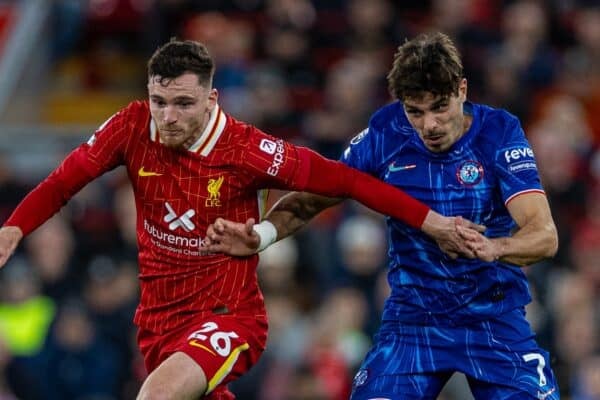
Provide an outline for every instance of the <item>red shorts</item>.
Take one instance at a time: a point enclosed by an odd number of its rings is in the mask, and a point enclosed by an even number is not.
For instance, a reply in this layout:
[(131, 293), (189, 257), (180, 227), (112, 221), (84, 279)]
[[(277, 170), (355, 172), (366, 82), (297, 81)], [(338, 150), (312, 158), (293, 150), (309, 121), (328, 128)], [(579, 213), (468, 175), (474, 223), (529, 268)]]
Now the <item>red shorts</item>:
[(183, 352), (192, 358), (204, 371), (208, 384), (207, 395), (205, 399), (217, 400), (234, 399), (233, 395), (226, 390), (226, 384), (238, 378), (247, 371), (257, 362), (265, 347), (267, 335), (267, 324), (265, 320), (243, 316), (221, 315), (212, 315), (195, 320), (176, 330), (159, 335), (147, 330), (140, 328), (137, 335), (137, 342), (144, 359), (147, 371), (151, 372), (172, 354), (176, 352)]

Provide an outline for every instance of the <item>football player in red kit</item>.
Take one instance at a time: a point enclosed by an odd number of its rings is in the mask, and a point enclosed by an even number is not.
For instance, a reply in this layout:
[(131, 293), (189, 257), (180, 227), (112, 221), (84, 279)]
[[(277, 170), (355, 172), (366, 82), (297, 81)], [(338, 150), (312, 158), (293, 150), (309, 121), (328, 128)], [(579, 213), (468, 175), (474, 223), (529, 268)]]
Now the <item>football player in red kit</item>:
[(456, 219), (443, 217), (404, 193), (338, 162), (325, 159), (309, 149), (294, 146), (227, 115), (217, 104), (218, 91), (212, 87), (213, 62), (203, 45), (198, 42), (173, 40), (158, 49), (148, 62), (148, 101), (135, 101), (114, 115), (99, 128), (90, 139), (71, 152), (53, 172), (26, 196), (0, 230), (0, 266), (4, 265), (22, 238), (51, 217), (83, 186), (100, 175), (121, 165), (125, 166), (134, 189), (136, 204), (141, 296), (134, 320), (139, 328), (137, 338), (149, 375), (139, 392), (138, 399), (171, 398), (232, 399), (226, 384), (246, 372), (257, 360), (264, 349), (267, 335), (267, 319), (262, 295), (257, 284), (256, 268), (259, 257), (235, 258), (221, 254), (208, 254), (202, 250), (204, 231), (218, 217), (233, 220), (260, 219), (261, 189), (272, 188), (309, 191), (329, 196), (354, 198), (372, 208), (423, 230), (453, 253), (467, 252), (455, 229)]

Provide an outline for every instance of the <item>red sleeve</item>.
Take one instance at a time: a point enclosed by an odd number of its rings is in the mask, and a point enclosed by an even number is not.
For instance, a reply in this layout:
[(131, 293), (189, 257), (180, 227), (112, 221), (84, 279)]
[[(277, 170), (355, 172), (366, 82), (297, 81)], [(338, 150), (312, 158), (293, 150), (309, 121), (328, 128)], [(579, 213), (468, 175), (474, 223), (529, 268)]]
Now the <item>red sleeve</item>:
[(403, 191), (371, 176), (337, 161), (326, 159), (315, 152), (306, 148), (299, 147), (298, 152), (303, 168), (309, 171), (304, 182), (300, 182), (300, 186), (293, 189), (311, 192), (332, 197), (351, 197), (368, 207), (383, 214), (388, 215), (418, 229), (421, 227), (430, 208), (423, 203), (410, 196)]
[(262, 188), (292, 189), (299, 186), (300, 182), (306, 181), (309, 170), (300, 159), (297, 147), (281, 139), (268, 135), (254, 127), (248, 126), (246, 132), (247, 136), (241, 144), (242, 146), (235, 161), (253, 176), (257, 187)]
[(27, 195), (4, 224), (4, 226), (18, 226), (25, 236), (38, 227), (58, 211), (74, 195), (86, 184), (98, 176), (122, 163), (124, 149), (130, 137), (129, 133), (137, 118), (141, 113), (140, 102), (135, 102), (111, 117), (101, 125), (88, 141), (72, 151), (54, 171)]
[(307, 148), (295, 146), (284, 141), (270, 136), (254, 128), (249, 138), (248, 145), (241, 157), (243, 166), (252, 172), (259, 181), (262, 188), (278, 188), (290, 190), (306, 191), (331, 197), (351, 197), (374, 210), (402, 221), (416, 228), (420, 228), (430, 208), (402, 191), (356, 169), (347, 166), (340, 162), (327, 159)]
[(53, 215), (75, 194), (86, 184), (103, 172), (101, 168), (90, 160), (84, 148), (88, 145), (82, 145), (67, 156), (59, 166), (45, 179), (25, 197), (5, 223), (4, 226), (18, 226), (25, 236), (38, 227)]

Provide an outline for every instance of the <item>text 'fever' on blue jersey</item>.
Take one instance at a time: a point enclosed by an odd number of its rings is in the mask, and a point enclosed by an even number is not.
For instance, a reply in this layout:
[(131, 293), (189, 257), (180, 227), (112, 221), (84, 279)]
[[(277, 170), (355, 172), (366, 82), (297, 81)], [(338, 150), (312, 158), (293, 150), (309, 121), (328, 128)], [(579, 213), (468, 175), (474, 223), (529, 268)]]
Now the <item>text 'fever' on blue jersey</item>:
[[(445, 216), (460, 216), (488, 227), (485, 235), (489, 237), (509, 236), (516, 226), (505, 205), (514, 197), (527, 192), (543, 192), (533, 152), (516, 117), (505, 111), (467, 102), (464, 105), (464, 112), (473, 116), (471, 127), (447, 152), (435, 153), (428, 150), (408, 121), (400, 101), (382, 108), (374, 114), (367, 129), (353, 139), (341, 158), (343, 162), (404, 190)], [(392, 292), (385, 306), (383, 321), (404, 321), (412, 323), (451, 325), (492, 317), (524, 305), (531, 300), (525, 275), (518, 266), (497, 262), (486, 262), (461, 258), (453, 260), (442, 252), (434, 241), (420, 231), (387, 217), (390, 265), (388, 278)]]

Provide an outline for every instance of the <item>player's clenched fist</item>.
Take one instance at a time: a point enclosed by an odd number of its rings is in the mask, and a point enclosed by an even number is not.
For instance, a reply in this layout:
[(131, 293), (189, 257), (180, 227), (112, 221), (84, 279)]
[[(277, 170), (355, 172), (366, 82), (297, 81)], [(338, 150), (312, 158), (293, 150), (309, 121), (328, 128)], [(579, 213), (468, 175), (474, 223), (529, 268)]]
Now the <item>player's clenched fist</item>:
[(246, 256), (256, 253), (260, 243), (260, 237), (253, 228), (255, 220), (251, 218), (244, 223), (238, 223), (221, 218), (217, 218), (213, 224), (209, 225), (205, 242), (205, 249), (211, 252), (221, 252), (236, 256)]
[(0, 228), (0, 267), (4, 266), (8, 259), (12, 254), (23, 236), (23, 234), (20, 228), (13, 226), (8, 226)]

